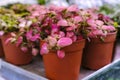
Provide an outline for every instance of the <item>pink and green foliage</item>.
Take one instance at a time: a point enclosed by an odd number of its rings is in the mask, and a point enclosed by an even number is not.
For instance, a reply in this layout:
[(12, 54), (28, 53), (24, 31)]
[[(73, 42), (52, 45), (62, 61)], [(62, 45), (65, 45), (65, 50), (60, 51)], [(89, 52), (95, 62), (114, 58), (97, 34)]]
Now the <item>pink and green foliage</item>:
[(28, 8), (31, 13), (30, 19), (31, 18), (32, 18), (36, 19), (39, 25), (40, 29), (40, 39), (43, 40), (44, 40), (45, 44), (44, 43), (42, 47), (41, 45), (41, 48), (40, 52), (43, 56), (43, 54), (47, 54), (50, 50), (57, 50), (57, 54), (59, 58), (64, 58), (65, 54), (66, 53), (62, 50), (61, 49), (72, 44), (78, 40), (80, 40), (84, 38), (89, 38), (100, 37), (105, 36), (111, 32), (115, 31), (115, 28), (113, 26), (113, 22), (110, 18), (105, 16), (101, 14), (98, 14), (94, 9), (90, 9), (86, 10), (80, 9), (75, 5), (74, 5), (67, 7), (61, 7), (53, 6), (53, 5), (49, 7), (42, 6), (36, 5), (31, 6), (33, 7)]
[[(19, 30), (17, 34), (17, 36), (13, 36), (13, 38), (11, 41), (15, 42), (17, 46), (21, 46), (21, 49), (24, 51), (28, 50), (28, 48), (32, 48), (32, 52), (35, 56), (38, 52), (39, 51), (35, 48), (39, 41), (39, 40), (44, 41), (44, 43), (41, 47), (40, 52), (42, 55), (45, 54), (49, 53), (50, 50), (54, 50), (57, 51), (57, 56), (60, 58), (64, 58), (65, 54), (65, 52), (61, 49), (63, 48), (70, 45), (79, 40), (81, 40), (84, 38), (89, 39), (87, 38), (101, 37), (105, 36), (110, 33), (115, 31), (115, 29), (113, 26), (113, 21), (108, 17), (104, 15), (98, 13), (94, 10), (93, 9), (89, 9), (83, 10), (85, 9), (80, 9), (75, 5), (74, 5), (67, 7), (61, 7), (53, 6), (47, 7), (39, 5), (32, 5), (27, 8), (28, 12), (29, 10), (30, 15), (23, 18), (19, 19)], [(1, 34), (3, 34), (3, 32), (0, 33)]]

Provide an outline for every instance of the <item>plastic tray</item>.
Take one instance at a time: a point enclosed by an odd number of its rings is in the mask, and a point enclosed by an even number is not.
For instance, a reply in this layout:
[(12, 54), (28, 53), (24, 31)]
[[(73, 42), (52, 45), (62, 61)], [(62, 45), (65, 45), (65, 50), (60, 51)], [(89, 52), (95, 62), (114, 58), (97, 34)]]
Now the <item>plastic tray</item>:
[(45, 78), (36, 74), (34, 74), (30, 72), (20, 68), (11, 64), (4, 61), (0, 59), (0, 80), (49, 80)]
[(90, 75), (82, 79), (83, 80), (120, 80), (120, 59), (118, 60), (117, 60), (113, 62), (110, 64), (109, 64), (106, 66), (102, 68)]

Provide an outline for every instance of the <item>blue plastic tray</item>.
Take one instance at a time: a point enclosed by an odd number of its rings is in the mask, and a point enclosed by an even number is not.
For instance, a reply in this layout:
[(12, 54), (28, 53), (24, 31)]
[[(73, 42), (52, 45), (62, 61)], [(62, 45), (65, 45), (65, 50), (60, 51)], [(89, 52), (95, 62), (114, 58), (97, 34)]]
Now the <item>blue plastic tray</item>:
[(88, 76), (81, 80), (120, 80), (120, 60), (116, 60), (118, 61), (115, 61), (112, 63), (100, 69), (92, 74)]
[(36, 74), (34, 74), (25, 70), (11, 64), (4, 61), (0, 59), (0, 80), (49, 80), (45, 78)]

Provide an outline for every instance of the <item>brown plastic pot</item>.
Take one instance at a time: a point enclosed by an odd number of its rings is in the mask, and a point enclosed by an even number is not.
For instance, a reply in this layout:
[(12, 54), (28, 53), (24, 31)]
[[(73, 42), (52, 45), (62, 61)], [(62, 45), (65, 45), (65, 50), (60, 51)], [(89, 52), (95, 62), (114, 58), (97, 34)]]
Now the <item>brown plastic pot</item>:
[(2, 42), (5, 55), (5, 60), (15, 65), (24, 65), (30, 63), (32, 61), (32, 57), (33, 57), (31, 53), (29, 52), (31, 51), (29, 51), (25, 53), (18, 47), (17, 48), (15, 44), (10, 44), (12, 43), (5, 44), (5, 41), (12, 35), (8, 34), (5, 34), (7, 35), (3, 35), (1, 38)]
[(78, 41), (69, 46), (68, 46), (62, 49), (66, 52), (64, 53), (66, 53), (64, 58), (62, 59), (58, 58), (56, 52), (51, 51), (47, 54), (43, 55), (43, 59), (46, 73), (47, 78), (51, 80), (78, 80), (79, 73), (80, 69), (82, 54), (85, 43), (85, 40), (80, 40), (82, 41)]
[(4, 53), (2, 43), (1, 38), (0, 41), (0, 57), (3, 57), (4, 55)]
[(87, 41), (86, 44), (83, 55), (82, 64), (84, 67), (94, 70), (100, 69), (102, 67), (110, 63), (111, 63), (113, 54), (113, 51), (114, 43), (116, 39), (116, 31), (115, 33), (109, 34), (104, 38), (104, 42), (103, 43), (100, 39), (96, 38), (92, 38), (90, 42)]

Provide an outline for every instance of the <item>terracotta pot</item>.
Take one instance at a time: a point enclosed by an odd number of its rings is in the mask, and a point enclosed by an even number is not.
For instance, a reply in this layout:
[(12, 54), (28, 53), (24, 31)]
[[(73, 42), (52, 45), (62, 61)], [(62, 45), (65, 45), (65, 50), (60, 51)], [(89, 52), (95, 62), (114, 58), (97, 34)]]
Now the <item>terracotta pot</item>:
[(100, 39), (96, 38), (92, 38), (90, 42), (86, 42), (86, 44), (83, 55), (82, 64), (84, 67), (94, 70), (100, 69), (102, 67), (110, 63), (112, 60), (113, 51), (114, 43), (116, 39), (116, 33), (112, 33), (114, 34), (108, 34), (105, 38), (104, 42), (103, 43)]
[(85, 43), (85, 40), (80, 40), (82, 41), (78, 41), (69, 46), (68, 46), (62, 49), (66, 52), (64, 53), (66, 53), (64, 58), (62, 59), (58, 58), (56, 52), (51, 51), (47, 54), (43, 55), (44, 64), (47, 78), (51, 80), (78, 80), (79, 73), (81, 62), (82, 54)]
[(0, 57), (3, 57), (4, 55), (3, 47), (1, 39), (0, 40)]
[(31, 53), (29, 52), (31, 51), (29, 51), (25, 53), (18, 47), (17, 48), (15, 44), (10, 44), (12, 43), (5, 44), (5, 42), (10, 36), (10, 34), (7, 34), (1, 37), (1, 38), (3, 45), (3, 47), (5, 55), (5, 60), (13, 64), (18, 65), (24, 65), (30, 63), (32, 61), (32, 57), (33, 57)]

